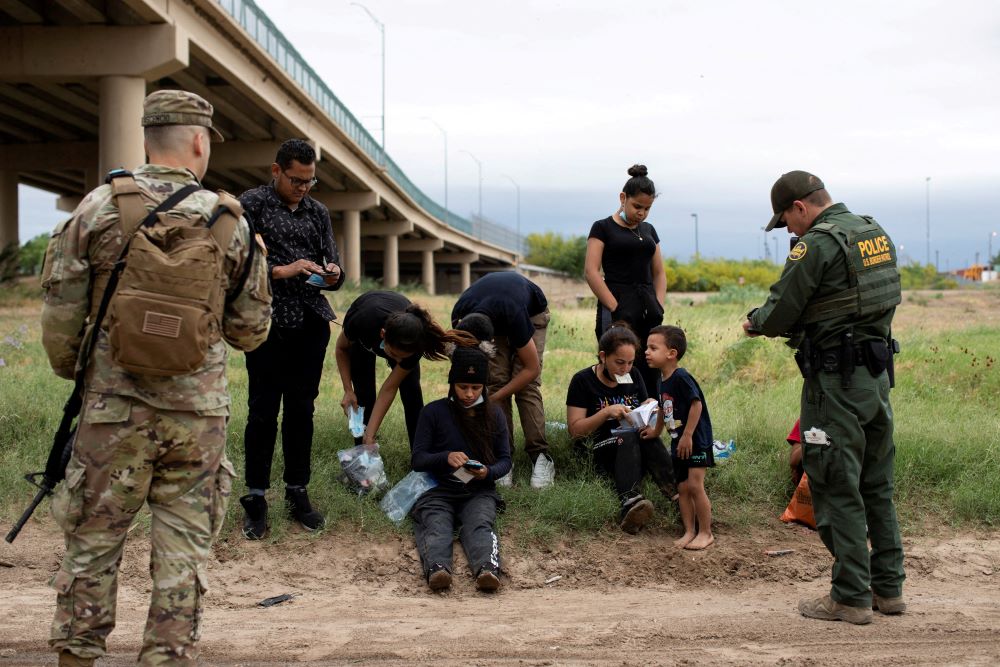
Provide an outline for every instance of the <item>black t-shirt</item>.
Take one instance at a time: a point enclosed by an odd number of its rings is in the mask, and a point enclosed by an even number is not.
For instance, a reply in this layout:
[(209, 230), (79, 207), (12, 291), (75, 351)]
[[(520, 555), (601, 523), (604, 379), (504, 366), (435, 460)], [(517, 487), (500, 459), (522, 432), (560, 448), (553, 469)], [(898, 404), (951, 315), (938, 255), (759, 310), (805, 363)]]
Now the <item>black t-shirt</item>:
[[(703, 392), (695, 379), (683, 368), (678, 367), (666, 381), (661, 378), (658, 389), (660, 405), (663, 409), (665, 422), (675, 443), (683, 432), (688, 420), (691, 404), (696, 400), (701, 402), (702, 409), (698, 424), (692, 438), (694, 450), (701, 450), (712, 447), (713, 437), (711, 422), (707, 405)], [(681, 422), (674, 428), (669, 429), (671, 422), (671, 410), (673, 420)]]
[[(383, 358), (388, 358), (381, 346), (382, 342), (381, 332), (389, 315), (404, 311), (411, 303), (406, 297), (398, 293), (390, 291), (375, 290), (364, 293), (353, 302), (345, 315), (343, 323), (344, 334), (352, 344), (359, 344), (371, 353)], [(400, 362), (400, 366), (408, 371), (418, 365), (421, 354), (415, 354)]]
[(464, 316), (471, 313), (485, 314), (493, 323), (495, 336), (506, 336), (514, 348), (525, 347), (535, 332), (530, 318), (547, 310), (547, 300), (540, 287), (514, 271), (502, 271), (487, 274), (475, 282), (460, 296), (451, 313), (453, 325)]
[(659, 239), (655, 229), (647, 222), (641, 222), (636, 230), (632, 231), (617, 224), (611, 216), (593, 223), (588, 238), (594, 238), (602, 241), (604, 245), (601, 262), (606, 283), (641, 284), (652, 285), (652, 261)]
[[(593, 366), (577, 371), (569, 385), (566, 402), (567, 406), (577, 407), (586, 409), (586, 417), (593, 416), (608, 405), (623, 404), (633, 409), (638, 407), (649, 398), (641, 376), (635, 367), (629, 372), (633, 382), (629, 384), (620, 383), (615, 387), (606, 386), (597, 376)], [(590, 435), (595, 449), (615, 441), (610, 431), (618, 426), (618, 420), (611, 419), (600, 426)]]

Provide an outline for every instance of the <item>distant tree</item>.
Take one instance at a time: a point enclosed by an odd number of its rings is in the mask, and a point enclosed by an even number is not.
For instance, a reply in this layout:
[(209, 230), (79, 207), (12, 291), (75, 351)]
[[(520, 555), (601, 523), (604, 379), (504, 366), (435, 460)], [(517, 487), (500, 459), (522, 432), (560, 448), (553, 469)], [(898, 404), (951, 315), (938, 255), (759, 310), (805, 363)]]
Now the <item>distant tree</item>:
[(45, 233), (37, 236), (26, 242), (20, 249), (18, 265), (18, 273), (22, 275), (38, 275), (41, 271), (46, 250), (50, 237), (50, 233)]
[(529, 234), (526, 238), (527, 251), (524, 262), (565, 272), (580, 278), (583, 274), (587, 239), (582, 236), (563, 237), (562, 235), (551, 232)]

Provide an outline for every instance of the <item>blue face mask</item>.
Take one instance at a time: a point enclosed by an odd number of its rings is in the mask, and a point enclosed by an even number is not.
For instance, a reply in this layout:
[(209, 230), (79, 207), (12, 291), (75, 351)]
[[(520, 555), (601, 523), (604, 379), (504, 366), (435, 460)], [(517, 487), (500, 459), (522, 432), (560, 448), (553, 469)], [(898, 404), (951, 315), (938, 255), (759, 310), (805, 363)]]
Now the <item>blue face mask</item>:
[(385, 343), (384, 339), (380, 341), (379, 348), (380, 350), (385, 351)]
[(629, 223), (629, 221), (626, 214), (624, 210), (624, 208), (623, 207), (619, 214), (621, 218), (624, 222)]

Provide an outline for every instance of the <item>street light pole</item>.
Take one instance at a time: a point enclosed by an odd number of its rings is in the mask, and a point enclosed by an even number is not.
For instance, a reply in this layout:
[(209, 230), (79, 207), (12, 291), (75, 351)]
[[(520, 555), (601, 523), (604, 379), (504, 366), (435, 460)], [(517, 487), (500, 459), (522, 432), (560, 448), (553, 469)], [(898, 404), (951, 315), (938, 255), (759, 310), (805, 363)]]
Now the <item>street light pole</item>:
[(987, 260), (987, 264), (989, 265), (989, 269), (992, 273), (994, 264), (993, 263), (993, 257), (992, 244), (993, 238), (997, 236), (997, 232), (993, 230), (988, 237), (989, 241), (989, 252)]
[(385, 91), (386, 85), (385, 64), (386, 60), (385, 41), (385, 25), (375, 17), (373, 13), (363, 4), (356, 2), (351, 2), (350, 4), (358, 7), (367, 13), (379, 29), (381, 34), (381, 146), (383, 154), (383, 162), (385, 158), (385, 137), (386, 123), (385, 106), (386, 98)]
[(927, 176), (925, 181), (926, 183), (926, 261), (929, 266), (930, 264), (930, 203), (929, 205), (930, 197), (930, 185), (931, 177)]
[(478, 211), (477, 215), (478, 219), (477, 225), (478, 229), (478, 236), (481, 241), (482, 239), (483, 220), (482, 205), (482, 186), (483, 182), (482, 171), (482, 162), (470, 152), (464, 149), (460, 151), (468, 155), (477, 163), (478, 171)]
[(516, 241), (518, 253), (520, 255), (522, 251), (521, 242), (521, 216), (520, 193), (520, 189), (519, 184), (510, 176), (502, 173), (502, 176), (510, 181), (514, 185), (516, 192)]
[(695, 234), (695, 259), (697, 260), (700, 254), (699, 251), (698, 226), (698, 214), (693, 212), (690, 216), (694, 218)]
[(448, 207), (448, 148), (447, 133), (442, 126), (430, 117), (423, 117), (423, 119), (429, 121), (438, 128), (442, 135), (444, 144), (444, 197), (445, 219), (445, 223), (450, 225), (450, 211)]

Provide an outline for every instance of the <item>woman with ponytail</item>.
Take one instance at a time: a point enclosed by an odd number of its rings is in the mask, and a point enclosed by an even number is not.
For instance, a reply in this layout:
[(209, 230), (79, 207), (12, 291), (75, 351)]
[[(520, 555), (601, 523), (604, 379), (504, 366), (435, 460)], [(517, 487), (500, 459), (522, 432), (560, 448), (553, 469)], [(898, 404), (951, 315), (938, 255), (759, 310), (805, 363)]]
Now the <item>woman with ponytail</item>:
[[(628, 171), (629, 178), (619, 195), (619, 208), (613, 215), (593, 223), (588, 239), (585, 261), (585, 278), (597, 300), (596, 336), (598, 340), (614, 320), (626, 321), (639, 338), (640, 352), (644, 349), (649, 329), (662, 323), (666, 290), (666, 278), (657, 232), (646, 220), (656, 197), (655, 187), (644, 165), (633, 165)], [(658, 372), (649, 368), (643, 355), (639, 354), (635, 362), (647, 386), (655, 388)]]
[(457, 347), (452, 354), (448, 396), (428, 404), (421, 413), (412, 450), (411, 463), (413, 470), (432, 474), (439, 484), (418, 498), (411, 513), (414, 520), (416, 542), (426, 580), (431, 590), (444, 590), (452, 584), (452, 548), (455, 528), (459, 526), (459, 536), (478, 589), (493, 593), (500, 585), (499, 541), (494, 528), (496, 514), (502, 502), (494, 484), (511, 469), (511, 457), (505, 416), (488, 395), (489, 357), (481, 348)]
[[(361, 441), (367, 444), (376, 442), (377, 432), (398, 391), (402, 398), (408, 439), (412, 449), (417, 422), (423, 404), (419, 364), (421, 357), (431, 360), (446, 359), (446, 347), (449, 343), (474, 347), (478, 342), (473, 335), (460, 331), (444, 331), (425, 309), (396, 292), (377, 290), (367, 292), (354, 301), (345, 315), (342, 330), (336, 342), (335, 357), (345, 392), (341, 405), (346, 415), (349, 409), (363, 407), (366, 429)], [(375, 357), (384, 358), (392, 370), (376, 395)]]

